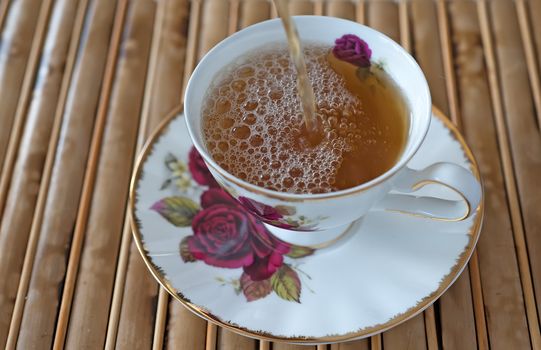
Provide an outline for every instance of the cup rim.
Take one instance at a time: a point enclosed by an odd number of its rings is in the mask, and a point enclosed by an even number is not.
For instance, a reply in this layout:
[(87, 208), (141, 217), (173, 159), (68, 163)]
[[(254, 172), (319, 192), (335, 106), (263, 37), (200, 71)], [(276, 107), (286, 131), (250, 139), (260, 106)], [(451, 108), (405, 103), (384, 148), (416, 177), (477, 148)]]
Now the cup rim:
[[(204, 69), (206, 62), (218, 51), (240, 36), (261, 26), (266, 26), (273, 22), (281, 21), (280, 17), (251, 25), (225, 38), (208, 51), (200, 61), (192, 73), (186, 87), (184, 98), (187, 129), (194, 146), (203, 158), (206, 164), (228, 180), (252, 192), (269, 197), (287, 201), (321, 200), (350, 195), (365, 191), (389, 179), (404, 167), (418, 151), (428, 132), (431, 118), (429, 117), (424, 129), (419, 132), (416, 140), (412, 142), (411, 151), (407, 154), (402, 154), (398, 160), (390, 169), (371, 180), (356, 186), (337, 191), (317, 194), (304, 193), (300, 194), (271, 190), (240, 179), (227, 171), (217, 164), (194, 136), (195, 132), (192, 127), (188, 113), (192, 87), (200, 71)], [(424, 93), (428, 99), (425, 108), (425, 114), (432, 115), (432, 105), (430, 92), (427, 80), (420, 66), (410, 53), (388, 36), (368, 26), (348, 20), (329, 16), (308, 15), (292, 16), (294, 21), (305, 19), (317, 19), (330, 20), (356, 25), (378, 37), (391, 46), (419, 73), (421, 86), (418, 93)]]

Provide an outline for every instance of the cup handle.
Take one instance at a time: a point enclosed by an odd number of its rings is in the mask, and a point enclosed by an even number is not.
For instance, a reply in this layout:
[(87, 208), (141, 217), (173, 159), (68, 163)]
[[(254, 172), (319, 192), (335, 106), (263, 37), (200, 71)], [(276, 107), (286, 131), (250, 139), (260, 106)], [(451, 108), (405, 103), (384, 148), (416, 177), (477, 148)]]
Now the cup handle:
[[(377, 205), (375, 209), (396, 212), (409, 215), (443, 221), (462, 221), (472, 216), (481, 201), (482, 190), (480, 182), (471, 172), (460, 166), (452, 163), (436, 163), (421, 170), (416, 170), (406, 167), (395, 182), (393, 190), (400, 193), (389, 193)], [(408, 194), (416, 191), (428, 184), (437, 184), (448, 188), (456, 192), (463, 199), (458, 201), (429, 197), (421, 197)]]

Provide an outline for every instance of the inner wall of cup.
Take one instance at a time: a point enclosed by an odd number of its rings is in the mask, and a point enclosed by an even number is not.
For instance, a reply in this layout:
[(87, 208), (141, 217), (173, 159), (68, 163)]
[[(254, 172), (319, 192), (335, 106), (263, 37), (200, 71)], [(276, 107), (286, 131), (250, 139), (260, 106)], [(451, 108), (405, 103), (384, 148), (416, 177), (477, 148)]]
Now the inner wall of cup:
[[(416, 150), (429, 125), (431, 104), (429, 91), (423, 74), (419, 67), (405, 52), (399, 45), (382, 34), (372, 29), (354, 22), (330, 17), (312, 16), (299, 16), (295, 18), (301, 39), (305, 41), (334, 45), (334, 40), (345, 34), (355, 34), (367, 42), (372, 50), (372, 61), (383, 63), (384, 68), (401, 90), (409, 107), (409, 135), (401, 159), (409, 158)], [(207, 90), (219, 72), (229, 64), (241, 59), (243, 55), (261, 47), (275, 43), (286, 43), (286, 38), (280, 20), (276, 19), (260, 23), (247, 28), (224, 40), (209, 52), (198, 65), (191, 78), (186, 92), (185, 103), (185, 111), (194, 141), (200, 150), (206, 152), (205, 143), (202, 136), (201, 119), (201, 112)]]

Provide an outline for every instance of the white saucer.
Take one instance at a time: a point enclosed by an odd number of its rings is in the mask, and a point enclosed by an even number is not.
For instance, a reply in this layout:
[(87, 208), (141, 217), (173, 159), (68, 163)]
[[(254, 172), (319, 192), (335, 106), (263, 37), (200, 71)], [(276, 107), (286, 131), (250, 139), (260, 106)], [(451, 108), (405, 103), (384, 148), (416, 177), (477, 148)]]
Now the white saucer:
[[(366, 337), (390, 328), (416, 315), (434, 302), (456, 279), (467, 264), (479, 236), (483, 213), (483, 201), (472, 218), (461, 222), (432, 221), (389, 212), (370, 213), (353, 227), (347, 237), (332, 247), (314, 252), (281, 246), (276, 248), (283, 257), (283, 265), (265, 282), (253, 282), (244, 272), (237, 259), (248, 259), (245, 253), (235, 255), (229, 260), (194, 252), (195, 243), (187, 244), (194, 236), (192, 224), (209, 234), (209, 228), (216, 226), (221, 233), (235, 230), (218, 220), (204, 222), (206, 218), (241, 209), (228, 202), (231, 209), (217, 208), (206, 202), (201, 209), (201, 196), (210, 187), (198, 185), (190, 174), (189, 153), (192, 147), (181, 111), (177, 109), (155, 132), (140, 155), (132, 180), (130, 206), (135, 242), (154, 277), (177, 299), (196, 314), (222, 326), (251, 337), (280, 341), (307, 343), (328, 343)], [(408, 166), (420, 169), (437, 161), (453, 162), (472, 169), (477, 177), (478, 171), (471, 152), (453, 125), (439, 111), (435, 110), (426, 140)], [(422, 195), (451, 198), (444, 188), (427, 186)], [(214, 241), (205, 243), (204, 249), (214, 249)], [(201, 171), (192, 158), (192, 171)], [(237, 237), (231, 245), (240, 245)]]

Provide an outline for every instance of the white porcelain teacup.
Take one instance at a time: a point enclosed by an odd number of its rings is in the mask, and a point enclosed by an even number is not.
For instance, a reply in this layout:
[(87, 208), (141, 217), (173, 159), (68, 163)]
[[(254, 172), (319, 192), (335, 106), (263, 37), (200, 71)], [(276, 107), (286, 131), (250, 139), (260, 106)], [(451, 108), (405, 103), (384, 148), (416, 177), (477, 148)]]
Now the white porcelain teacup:
[[(393, 167), (373, 180), (352, 188), (324, 194), (296, 194), (273, 191), (244, 181), (227, 172), (214, 161), (207, 151), (201, 129), (201, 111), (207, 91), (214, 78), (223, 68), (248, 52), (268, 44), (287, 41), (280, 19), (266, 21), (249, 27), (225, 39), (211, 50), (201, 61), (195, 70), (188, 84), (185, 97), (185, 114), (189, 132), (193, 142), (219, 184), (250, 211), (262, 220), (273, 234), (290, 243), (308, 245), (319, 245), (335, 240), (354, 222), (371, 210), (391, 210), (440, 220), (459, 221), (470, 216), (478, 206), (481, 198), (481, 185), (468, 169), (449, 163), (436, 163), (420, 171), (410, 169), (406, 165), (420, 147), (428, 131), (431, 118), (431, 98), (427, 82), (419, 66), (407, 52), (390, 38), (375, 30), (357, 23), (337, 18), (318, 16), (294, 16), (301, 40), (333, 45), (335, 40), (345, 34), (354, 34), (366, 41), (372, 50), (372, 60), (383, 64), (384, 68), (401, 90), (409, 106), (410, 118), (407, 142), (400, 158)], [(454, 190), (462, 197), (463, 201), (452, 201), (429, 197), (417, 197), (410, 194), (426, 184), (439, 184)]]

